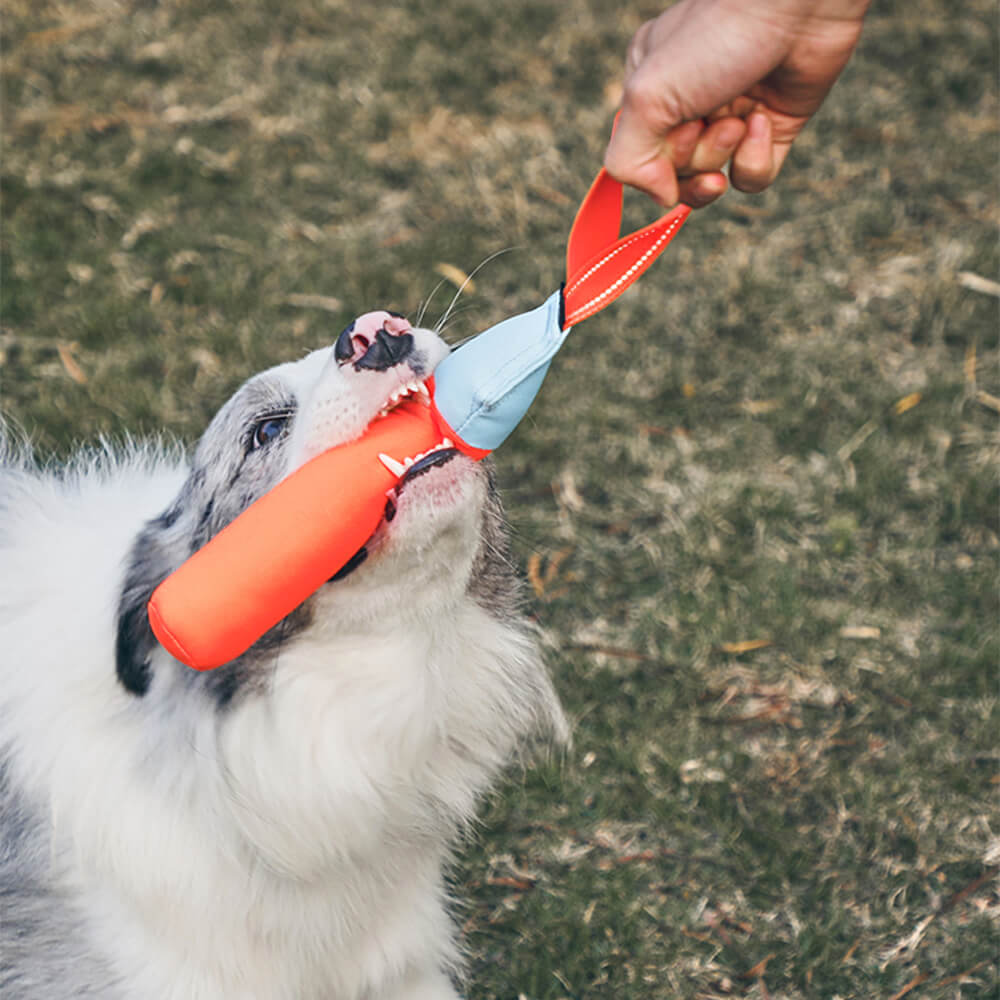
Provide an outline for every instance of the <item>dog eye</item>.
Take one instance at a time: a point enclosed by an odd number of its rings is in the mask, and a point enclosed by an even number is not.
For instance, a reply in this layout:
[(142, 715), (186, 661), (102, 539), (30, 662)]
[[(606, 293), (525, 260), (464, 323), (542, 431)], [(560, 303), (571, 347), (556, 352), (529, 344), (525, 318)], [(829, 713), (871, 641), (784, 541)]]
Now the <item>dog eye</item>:
[(274, 415), (261, 420), (254, 426), (251, 439), (251, 450), (256, 450), (264, 447), (280, 437), (285, 430), (289, 417), (288, 413), (280, 415)]

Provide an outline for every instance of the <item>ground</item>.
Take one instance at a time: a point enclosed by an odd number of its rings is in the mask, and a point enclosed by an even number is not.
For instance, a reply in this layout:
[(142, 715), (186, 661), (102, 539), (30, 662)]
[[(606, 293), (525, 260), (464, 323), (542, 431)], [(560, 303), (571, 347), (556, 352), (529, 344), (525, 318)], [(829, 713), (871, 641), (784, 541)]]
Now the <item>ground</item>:
[[(718, 998), (964, 998), (996, 996), (1000, 858), (998, 662), (998, 75), (994, 3), (877, 2), (855, 58), (766, 196), (730, 195), (694, 217), (639, 287), (573, 332), (530, 416), (496, 457), (550, 663), (575, 728), (572, 749), (510, 779), (454, 872), (474, 1000)], [(630, 34), (660, 7), (649, 0), (513, 0), (356, 4), (334, 0), (95, 0), (89, 3), (9, 0), (2, 19), (3, 191), (0, 405), (49, 455), (65, 455), (76, 442), (163, 430), (191, 441), (221, 401), (248, 373), (330, 342), (355, 314), (383, 305), (437, 322), (465, 274), (491, 256), (451, 312), (446, 335), (456, 341), (542, 301), (560, 282), (566, 233), (604, 149)], [(636, 194), (627, 203), (633, 225), (654, 217), (653, 205)]]

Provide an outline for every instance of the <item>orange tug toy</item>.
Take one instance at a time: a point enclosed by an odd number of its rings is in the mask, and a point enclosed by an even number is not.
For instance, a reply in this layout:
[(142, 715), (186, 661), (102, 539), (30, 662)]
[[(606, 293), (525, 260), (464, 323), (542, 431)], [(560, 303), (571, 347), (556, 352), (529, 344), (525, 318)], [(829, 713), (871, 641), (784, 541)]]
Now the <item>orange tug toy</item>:
[(691, 212), (682, 204), (643, 229), (619, 239), (623, 187), (602, 169), (580, 207), (568, 241), (566, 285), (537, 309), (506, 320), (482, 333), (445, 358), (427, 382), (431, 403), (410, 398), (370, 425), (361, 438), (321, 454), (289, 475), (214, 537), (157, 588), (147, 607), (154, 635), (171, 655), (197, 670), (213, 669), (236, 658), (340, 571), (372, 536), (384, 513), (387, 492), (399, 483), (408, 456), (416, 457), (446, 443), (478, 461), (506, 439), (532, 403), (552, 358), (573, 326), (613, 301), (653, 263)]

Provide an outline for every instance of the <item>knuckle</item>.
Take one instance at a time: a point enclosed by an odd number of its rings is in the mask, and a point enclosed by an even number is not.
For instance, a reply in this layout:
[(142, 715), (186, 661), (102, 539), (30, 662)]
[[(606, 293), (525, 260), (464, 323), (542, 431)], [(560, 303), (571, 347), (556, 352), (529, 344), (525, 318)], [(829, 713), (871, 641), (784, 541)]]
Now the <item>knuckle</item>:
[(624, 84), (622, 99), (622, 105), (634, 113), (644, 116), (653, 103), (654, 95), (652, 89), (645, 81), (643, 74), (636, 72)]
[(667, 128), (674, 123), (665, 112), (666, 103), (663, 91), (651, 75), (640, 70), (632, 75), (625, 83), (622, 102), (625, 107), (656, 127)]

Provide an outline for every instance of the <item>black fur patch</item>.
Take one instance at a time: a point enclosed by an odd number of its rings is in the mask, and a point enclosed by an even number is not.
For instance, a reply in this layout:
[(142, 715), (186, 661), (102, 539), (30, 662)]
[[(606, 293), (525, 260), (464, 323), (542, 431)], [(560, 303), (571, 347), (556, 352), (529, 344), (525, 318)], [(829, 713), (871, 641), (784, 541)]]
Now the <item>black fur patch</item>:
[(221, 710), (226, 707), (233, 701), (235, 696), (245, 685), (244, 672), (238, 663), (232, 663), (208, 672), (204, 679), (206, 689)]
[(162, 514), (157, 517), (153, 522), (156, 527), (163, 529), (170, 529), (177, 521), (182, 513), (182, 508), (178, 505), (174, 505), (169, 508)]
[(203, 509), (193, 535), (190, 547), (192, 554), (202, 548), (210, 539), (214, 533), (212, 521), (214, 510), (214, 498), (209, 500)]
[(130, 554), (118, 607), (116, 643), (116, 674), (125, 689), (136, 696), (143, 696), (148, 692), (152, 679), (150, 658), (158, 643), (148, 621), (147, 604), (153, 592), (171, 571), (171, 565), (156, 538), (156, 520), (138, 536)]

